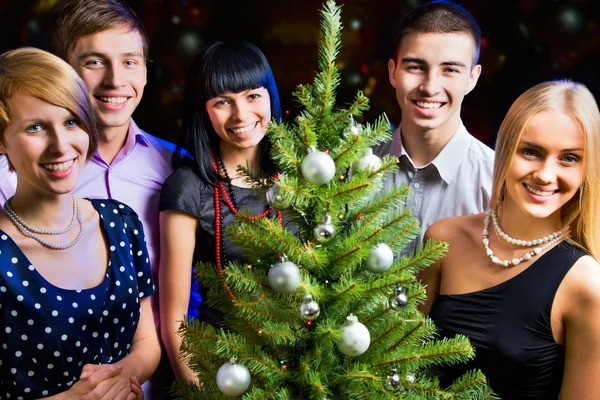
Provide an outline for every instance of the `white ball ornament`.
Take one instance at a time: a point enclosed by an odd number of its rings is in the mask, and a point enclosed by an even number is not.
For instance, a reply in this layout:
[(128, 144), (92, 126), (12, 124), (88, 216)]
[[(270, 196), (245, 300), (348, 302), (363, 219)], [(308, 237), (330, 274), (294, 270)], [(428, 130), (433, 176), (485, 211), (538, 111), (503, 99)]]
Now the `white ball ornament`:
[(276, 292), (285, 294), (294, 292), (301, 284), (301, 275), (298, 266), (289, 260), (285, 254), (280, 257), (279, 262), (275, 263), (268, 273), (268, 281), (271, 288)]
[(245, 393), (249, 386), (251, 381), (249, 370), (244, 366), (237, 363), (237, 357), (232, 357), (229, 362), (221, 366), (217, 372), (216, 378), (216, 382), (219, 389), (224, 395), (231, 397), (235, 397)]
[(382, 273), (386, 271), (390, 268), (394, 261), (394, 255), (392, 250), (387, 244), (383, 243), (379, 243), (375, 248), (371, 249), (369, 253), (365, 262), (365, 265), (368, 270), (375, 273)]
[(351, 314), (346, 319), (346, 323), (340, 328), (341, 332), (341, 336), (337, 344), (338, 349), (344, 354), (350, 356), (358, 356), (364, 353), (370, 347), (370, 334), (367, 328), (362, 323), (358, 322), (358, 318)]
[(320, 151), (316, 151), (315, 147), (311, 146), (308, 150), (308, 154), (302, 162), (301, 169), (303, 177), (309, 182), (316, 185), (322, 185), (327, 183), (332, 179), (335, 174), (335, 163), (329, 155)]
[(366, 170), (375, 171), (381, 168), (381, 159), (372, 152), (374, 151), (370, 148), (368, 148), (363, 155), (363, 156), (354, 162), (353, 167), (356, 171), (361, 171)]

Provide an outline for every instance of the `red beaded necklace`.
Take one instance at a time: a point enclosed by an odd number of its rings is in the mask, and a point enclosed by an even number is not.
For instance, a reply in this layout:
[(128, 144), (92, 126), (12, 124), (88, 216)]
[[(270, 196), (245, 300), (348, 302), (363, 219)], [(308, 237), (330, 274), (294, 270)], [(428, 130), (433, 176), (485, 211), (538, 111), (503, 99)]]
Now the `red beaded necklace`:
[[(213, 168), (217, 175), (224, 176), (229, 188), (230, 196), (221, 180), (215, 182), (214, 189), (215, 225), (215, 237), (216, 259), (217, 269), (223, 281), (224, 286), (232, 299), (236, 298), (225, 281), (223, 268), (227, 263), (224, 248), (224, 240), (222, 237), (222, 227), (223, 223), (221, 209), (221, 196), (234, 215), (239, 213), (239, 209), (233, 191), (232, 183), (221, 157), (217, 154), (211, 153), (211, 159)], [(250, 216), (240, 213), (240, 215), (253, 221), (257, 219), (266, 217), (271, 215), (273, 208), (269, 206), (265, 211), (258, 215), (254, 216)], [(282, 226), (282, 214), (278, 210), (277, 215), (280, 226)]]

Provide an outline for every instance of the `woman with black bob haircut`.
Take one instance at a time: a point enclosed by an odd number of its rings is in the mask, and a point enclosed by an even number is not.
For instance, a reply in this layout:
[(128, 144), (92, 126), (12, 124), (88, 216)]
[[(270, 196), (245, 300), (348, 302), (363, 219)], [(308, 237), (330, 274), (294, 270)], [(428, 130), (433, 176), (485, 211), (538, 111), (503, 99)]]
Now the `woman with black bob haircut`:
[(233, 222), (239, 208), (265, 218), (274, 214), (264, 200), (257, 197), (244, 177), (237, 173), (237, 167), (241, 165), (269, 177), (276, 172), (269, 156), (271, 146), (265, 134), (272, 117), (279, 122), (281, 115), (278, 93), (271, 68), (263, 53), (254, 45), (244, 42), (229, 43), (217, 42), (205, 46), (196, 57), (189, 70), (186, 83), (182, 131), (177, 151), (172, 159), (175, 171), (166, 181), (162, 190), (160, 202), (161, 256), (159, 272), (161, 334), (176, 377), (198, 382), (197, 378), (179, 354), (181, 339), (177, 333), (180, 323), (187, 315), (217, 327), (223, 325), (223, 315), (197, 300), (206, 298), (207, 290), (192, 288), (192, 266), (199, 262), (206, 262), (221, 268), (231, 261), (245, 262), (243, 254), (222, 237), (223, 230)]

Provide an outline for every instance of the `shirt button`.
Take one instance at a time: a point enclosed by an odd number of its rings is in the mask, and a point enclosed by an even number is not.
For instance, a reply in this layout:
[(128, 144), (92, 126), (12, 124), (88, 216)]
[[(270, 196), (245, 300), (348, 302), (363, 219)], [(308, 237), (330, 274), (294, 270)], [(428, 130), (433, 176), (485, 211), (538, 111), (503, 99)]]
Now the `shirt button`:
[(414, 183), (413, 188), (417, 189), (421, 186), (420, 185), (419, 183)]

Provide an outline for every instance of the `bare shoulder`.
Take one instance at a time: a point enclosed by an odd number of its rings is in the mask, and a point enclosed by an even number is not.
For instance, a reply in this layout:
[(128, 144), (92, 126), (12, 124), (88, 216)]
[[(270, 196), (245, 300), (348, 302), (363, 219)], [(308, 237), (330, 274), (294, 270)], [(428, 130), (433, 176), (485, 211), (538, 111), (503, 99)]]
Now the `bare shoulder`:
[(427, 230), (424, 237), (425, 240), (432, 239), (449, 243), (470, 239), (478, 233), (480, 234), (483, 226), (484, 213), (462, 216), (446, 218), (438, 221), (431, 225)]
[(586, 255), (578, 259), (564, 279), (563, 283), (567, 292), (574, 302), (572, 305), (576, 308), (582, 307), (590, 309), (589, 306), (600, 307), (600, 265), (593, 257)]

